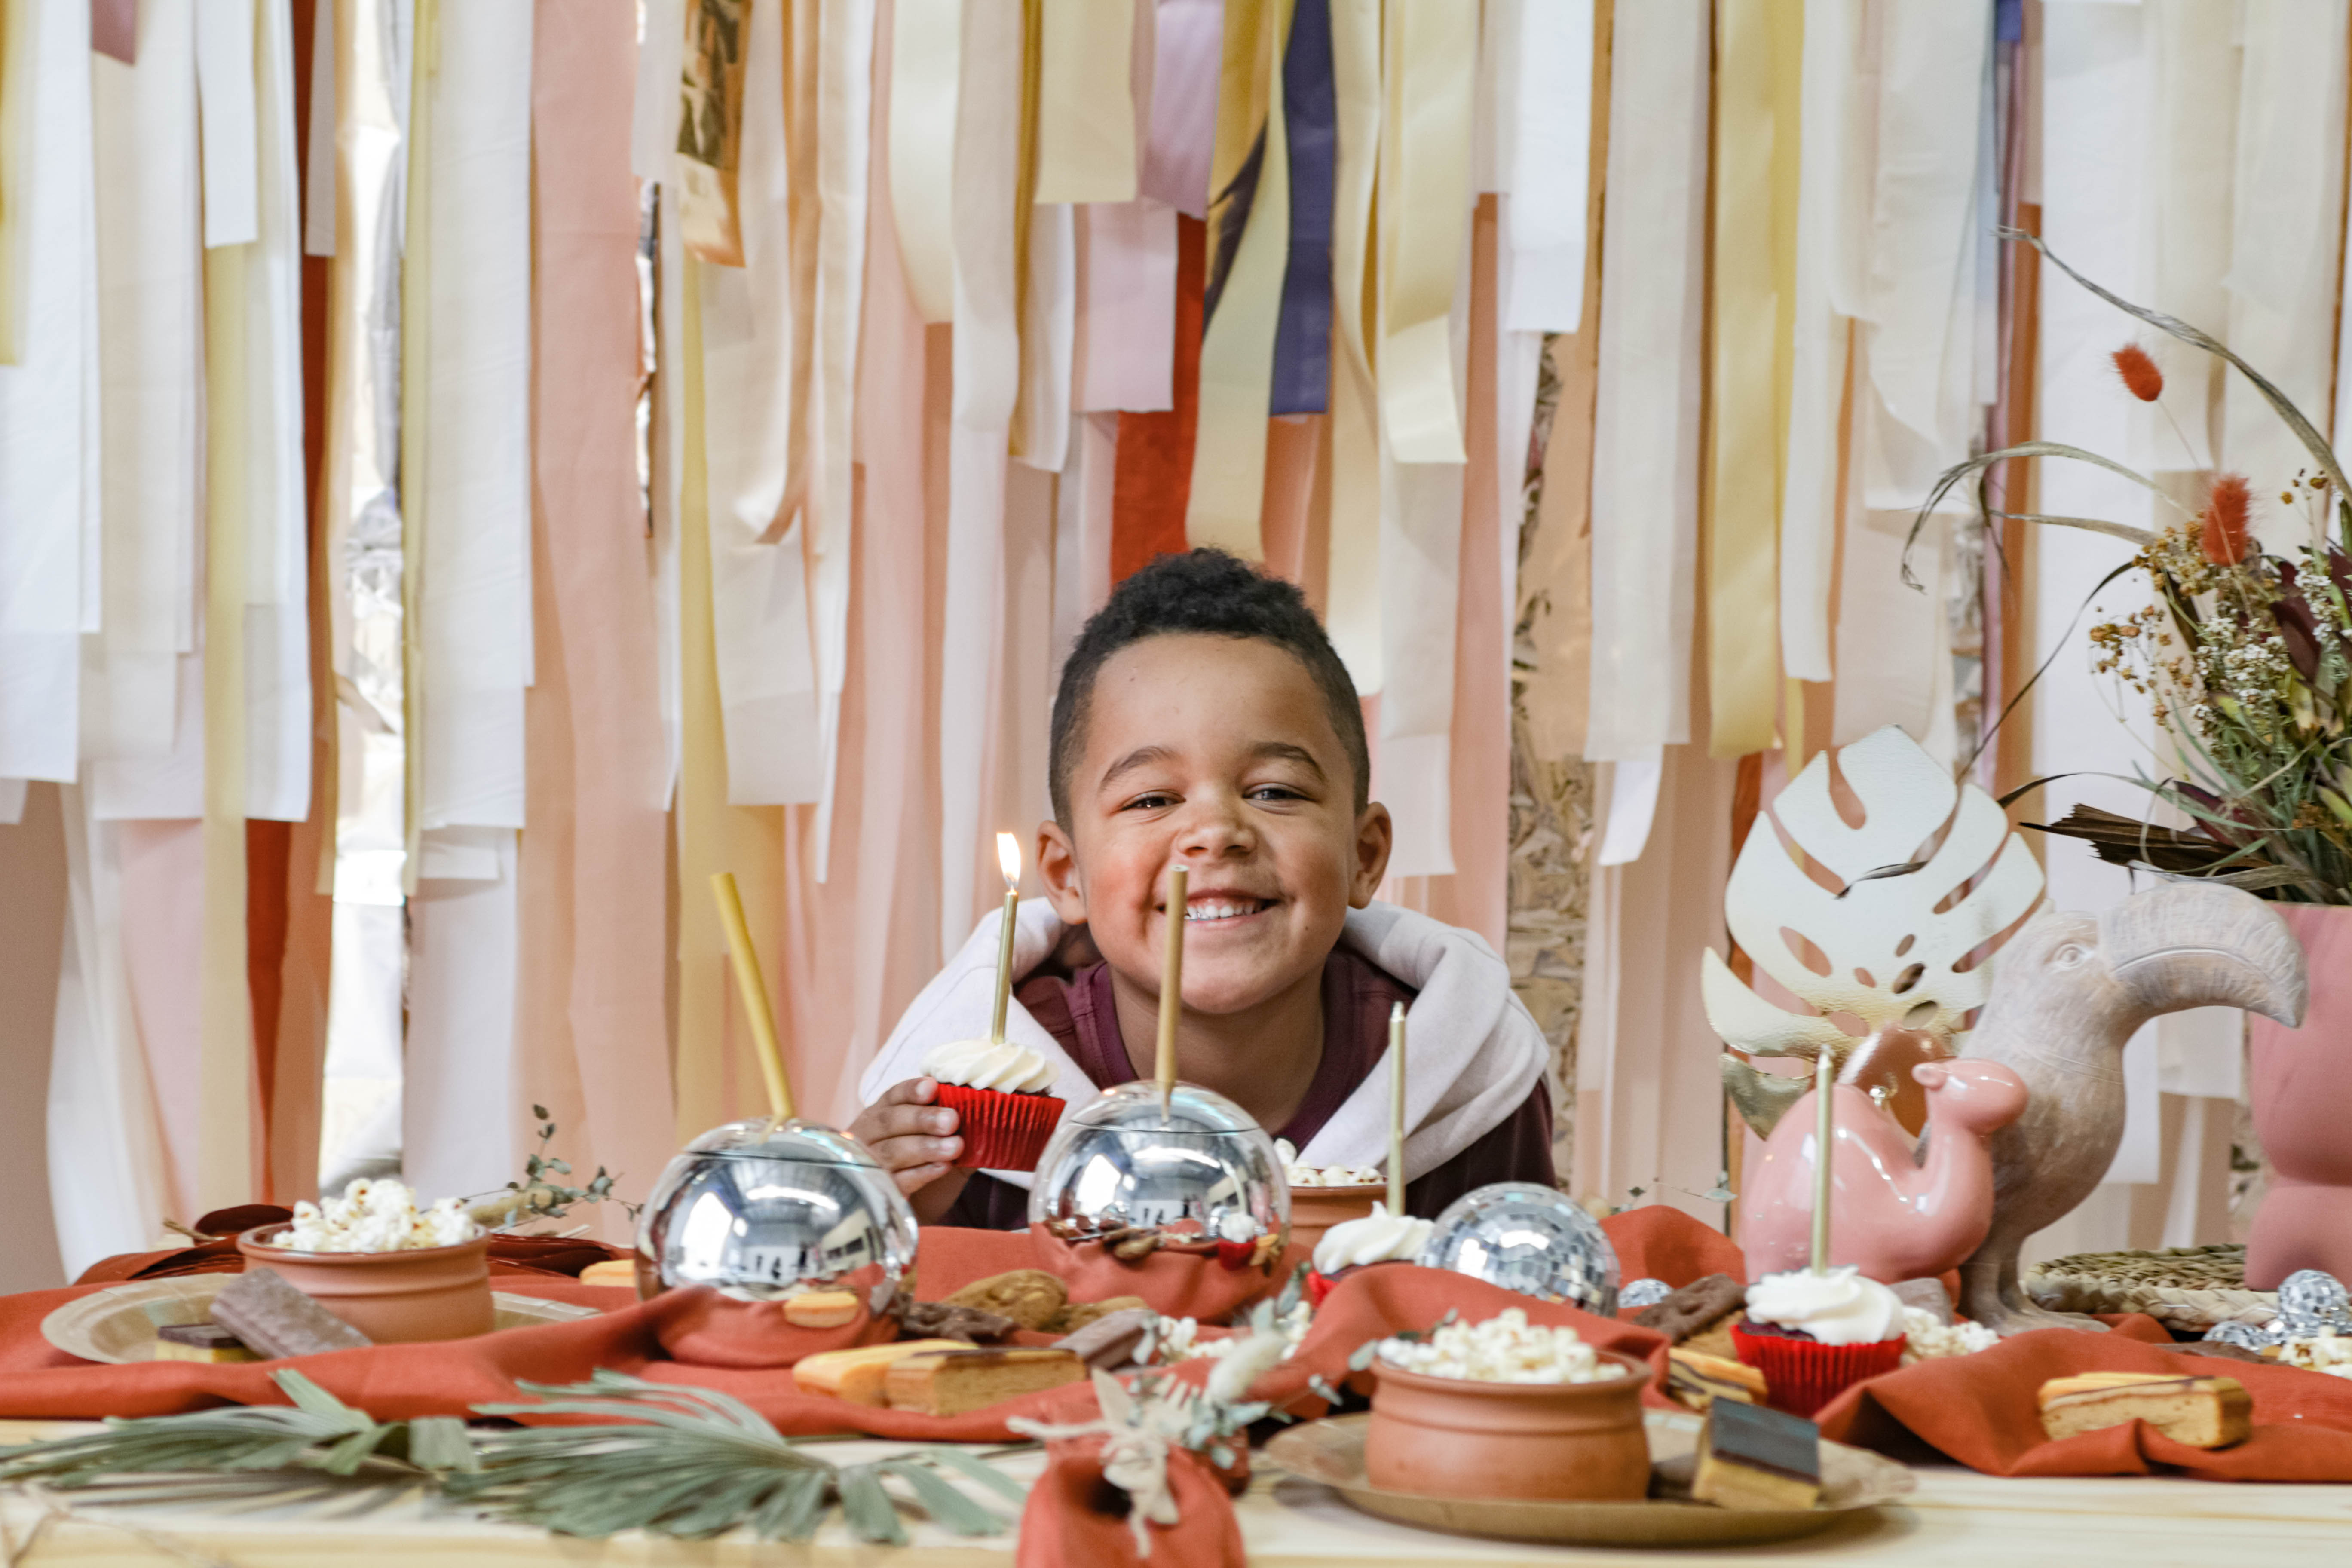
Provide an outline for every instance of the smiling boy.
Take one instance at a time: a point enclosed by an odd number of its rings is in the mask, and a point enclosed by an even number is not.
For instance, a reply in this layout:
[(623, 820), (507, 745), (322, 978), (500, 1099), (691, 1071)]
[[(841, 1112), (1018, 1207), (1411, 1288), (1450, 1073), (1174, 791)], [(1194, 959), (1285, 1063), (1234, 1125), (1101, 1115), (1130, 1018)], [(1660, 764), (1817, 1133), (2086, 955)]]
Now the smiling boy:
[[(1350, 678), (1297, 590), (1217, 551), (1162, 557), (1125, 581), (1082, 632), (1065, 667), (1052, 717), (1053, 818), (1039, 827), (1038, 866), (1059, 929), (1022, 931), (1055, 947), (1060, 961), (1027, 966), (1010, 1034), (1061, 1067), (1053, 1092), (1079, 1103), (1098, 1089), (1150, 1075), (1171, 868), (1189, 872), (1178, 1063), (1181, 1079), (1228, 1096), (1315, 1164), (1381, 1163), (1387, 1122), (1386, 1021), (1393, 1002), (1409, 1007), (1408, 1207), (1429, 1215), (1468, 1189), (1502, 1179), (1552, 1183), (1545, 1044), (1492, 952), (1475, 936), (1371, 900), (1389, 861), (1392, 828), (1387, 808), (1369, 799), (1369, 746)], [(1017, 1228), (1026, 1218), (1020, 1176), (957, 1168), (956, 1112), (938, 1105), (936, 1082), (912, 1074), (926, 1049), (959, 1036), (957, 1004), (982, 969), (992, 979), (997, 925), (992, 918), (916, 1003), (862, 1080), (869, 1102), (852, 1128), (893, 1172), (925, 1222)]]

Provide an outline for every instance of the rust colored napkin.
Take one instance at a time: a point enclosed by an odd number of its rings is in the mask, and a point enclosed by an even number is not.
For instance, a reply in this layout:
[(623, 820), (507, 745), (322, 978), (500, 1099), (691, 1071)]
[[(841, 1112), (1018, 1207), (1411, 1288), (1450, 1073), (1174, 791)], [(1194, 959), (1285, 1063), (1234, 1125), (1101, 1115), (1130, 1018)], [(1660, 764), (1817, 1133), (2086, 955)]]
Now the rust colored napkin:
[(1592, 1345), (1646, 1360), (1662, 1373), (1669, 1342), (1664, 1335), (1625, 1321), (1596, 1316), (1570, 1306), (1548, 1304), (1463, 1276), (1407, 1264), (1383, 1264), (1358, 1269), (1339, 1279), (1296, 1352), (1259, 1380), (1250, 1392), (1297, 1415), (1319, 1415), (1325, 1403), (1309, 1390), (1309, 1379), (1318, 1376), (1335, 1388), (1349, 1378), (1349, 1358), (1365, 1342), (1400, 1332), (1427, 1331), (1453, 1310), (1465, 1322), (1481, 1322), (1513, 1306), (1524, 1310), (1530, 1323), (1570, 1326)]
[(34, 1419), (160, 1415), (232, 1403), (264, 1405), (287, 1403), (268, 1374), (292, 1364), (339, 1398), (384, 1421), (435, 1415), (464, 1415), (475, 1404), (525, 1401), (518, 1382), (573, 1384), (601, 1367), (656, 1382), (708, 1387), (738, 1397), (792, 1436), (848, 1431), (920, 1441), (1003, 1441), (1010, 1436), (1006, 1416), (1052, 1414), (1055, 1390), (951, 1419), (855, 1405), (796, 1391), (789, 1370), (717, 1367), (669, 1360), (663, 1352), (664, 1335), (702, 1310), (703, 1291), (677, 1291), (638, 1304), (625, 1289), (551, 1281), (530, 1294), (612, 1309), (593, 1319), (508, 1331), (464, 1341), (374, 1346), (274, 1363), (218, 1365), (163, 1362), (106, 1366), (82, 1362), (49, 1345), (37, 1331), (41, 1316), (87, 1290), (34, 1292), (0, 1299), (0, 1415)]
[(1743, 1280), (1746, 1277), (1745, 1255), (1730, 1238), (1682, 1211), (1664, 1204), (1655, 1204), (1610, 1215), (1601, 1223), (1618, 1256), (1621, 1284), (1646, 1278), (1659, 1279), (1673, 1289), (1711, 1274), (1724, 1273)]
[[(1981, 1353), (1916, 1363), (1850, 1390), (1821, 1413), (1822, 1436), (1846, 1442), (1899, 1450), (1913, 1437), (1972, 1468), (1997, 1476), (2082, 1476), (2177, 1472), (2209, 1479), (2352, 1482), (2352, 1382), (2292, 1367), (2266, 1367), (2158, 1348), (2164, 1331), (2136, 1313), (2105, 1335), (2055, 1328), (2016, 1336)], [(2252, 1434), (2246, 1442), (2219, 1450), (2194, 1449), (2166, 1439), (2137, 1422), (2053, 1442), (2045, 1437), (2039, 1422), (2037, 1391), (2048, 1380), (2099, 1370), (2235, 1378), (2252, 1399)]]
[(1074, 1300), (1089, 1301), (1137, 1295), (1164, 1316), (1192, 1318), (1203, 1323), (1222, 1322), (1261, 1298), (1278, 1292), (1296, 1267), (1309, 1260), (1308, 1248), (1289, 1246), (1272, 1269), (1225, 1267), (1214, 1253), (1156, 1251), (1139, 1262), (1123, 1262), (1095, 1243), (1071, 1245), (1034, 1226), (1028, 1234), (1038, 1267), (1060, 1277)]
[[(1125, 1509), (1126, 1495), (1103, 1478), (1100, 1437), (1056, 1440), (1048, 1445), (1048, 1467), (1030, 1491), (1020, 1526), (1014, 1568), (1094, 1568), (1142, 1563)], [(1171, 1450), (1167, 1471), (1180, 1521), (1170, 1527), (1149, 1525), (1152, 1562), (1181, 1568), (1243, 1568), (1246, 1559), (1237, 1520), (1225, 1488), (1202, 1458), (1185, 1450)]]

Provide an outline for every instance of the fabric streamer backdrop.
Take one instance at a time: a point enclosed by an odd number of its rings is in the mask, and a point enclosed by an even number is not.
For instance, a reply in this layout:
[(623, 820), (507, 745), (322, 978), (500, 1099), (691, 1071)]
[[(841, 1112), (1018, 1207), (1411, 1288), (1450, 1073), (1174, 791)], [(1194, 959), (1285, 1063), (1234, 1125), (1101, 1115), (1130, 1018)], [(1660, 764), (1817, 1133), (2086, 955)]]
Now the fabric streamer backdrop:
[[(435, 1193), (503, 1184), (545, 1105), (560, 1157), (640, 1194), (677, 1142), (761, 1105), (708, 877), (736, 875), (804, 1110), (841, 1121), (898, 1013), (995, 901), (992, 835), (1034, 830), (1058, 663), (1116, 581), (1186, 542), (1221, 542), (1301, 584), (1358, 683), (1398, 842), (1385, 897), (1467, 928), (1513, 962), (1583, 920), (1580, 1020), (1554, 1045), (1577, 1186), (1723, 1217), (1715, 1051), (1689, 987), (1739, 832), (1811, 749), (1896, 721), (1957, 766), (2044, 655), (2058, 658), (1988, 769), (2128, 768), (2153, 731), (2084, 669), (2071, 617), (2111, 547), (2010, 527), (1989, 570), (1961, 495), (1899, 571), (1913, 509), (1936, 473), (1991, 437), (2069, 436), (2148, 467), (2189, 496), (2219, 458), (2273, 493), (2299, 460), (2241, 386), (2168, 353), (2170, 421), (2122, 399), (2103, 366), (2126, 321), (1992, 247), (1993, 218), (2026, 215), (2102, 281), (2220, 331), (2340, 429), (2347, 0), (2011, 5), (1917, 0), (12, 0), (0, 73), (0, 823), (46, 861), (38, 941), (0, 955), (37, 1016), (0, 1041), (47, 1072), (47, 1189), (68, 1268), (226, 1201), (397, 1166)], [(2052, 1242), (2217, 1240), (2237, 1074), (2233, 1016), (2171, 1019), (2126, 1055), (2133, 1121), (2109, 1188)], [(1513, 910), (1517, 863), (1590, 858), (1590, 908)], [(1586, 841), (1550, 845), (1533, 763), (1594, 791)], [(2149, 520), (2139, 498), (2053, 469), (2038, 506)], [(2059, 901), (2096, 908), (2124, 887), (2053, 846)]]

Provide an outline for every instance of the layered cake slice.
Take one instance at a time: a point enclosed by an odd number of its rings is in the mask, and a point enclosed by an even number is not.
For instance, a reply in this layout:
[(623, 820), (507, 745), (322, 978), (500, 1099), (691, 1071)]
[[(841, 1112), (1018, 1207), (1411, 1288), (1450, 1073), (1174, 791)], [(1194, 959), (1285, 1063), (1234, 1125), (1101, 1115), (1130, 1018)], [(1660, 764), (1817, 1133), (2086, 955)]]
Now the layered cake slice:
[(2170, 1376), (2159, 1373), (2103, 1372), (2050, 1380), (2038, 1392), (2041, 1424), (2053, 1441), (2138, 1419), (2174, 1442), (2200, 1448), (2221, 1448), (2246, 1439), (2251, 1431), (2251, 1401), (2242, 1384), (2231, 1378)]

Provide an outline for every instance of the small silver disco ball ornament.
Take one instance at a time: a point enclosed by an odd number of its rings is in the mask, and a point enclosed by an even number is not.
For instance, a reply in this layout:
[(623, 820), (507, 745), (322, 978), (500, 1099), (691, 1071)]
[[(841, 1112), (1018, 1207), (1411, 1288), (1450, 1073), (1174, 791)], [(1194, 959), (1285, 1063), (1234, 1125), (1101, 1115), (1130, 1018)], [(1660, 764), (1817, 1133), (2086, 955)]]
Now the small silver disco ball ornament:
[(1555, 1189), (1529, 1183), (1502, 1183), (1477, 1188), (1452, 1204), (1440, 1216), (1417, 1261), (1423, 1266), (1455, 1271), (1547, 1302), (1565, 1302), (1605, 1317), (1617, 1309), (1619, 1266), (1613, 1248), (1599, 1223), (1569, 1195)]
[(1248, 1114), (1227, 1098), (1196, 1086), (1178, 1084), (1164, 1112), (1156, 1083), (1139, 1081), (1111, 1088), (1063, 1121), (1036, 1166), (1028, 1210), (1031, 1224), (1074, 1248), (1098, 1245), (1131, 1263), (1161, 1249), (1215, 1254), (1230, 1266), (1270, 1266), (1288, 1237), (1289, 1192), (1271, 1139)]
[(774, 1300), (817, 1290), (854, 1292), (877, 1315), (893, 1302), (917, 1253), (917, 1223), (907, 1200), (870, 1152), (845, 1132), (803, 1121), (761, 1118), (726, 1124), (697, 1138), (668, 1163), (638, 1217), (636, 1272), (641, 1297), (675, 1288), (707, 1284), (739, 1300)]

